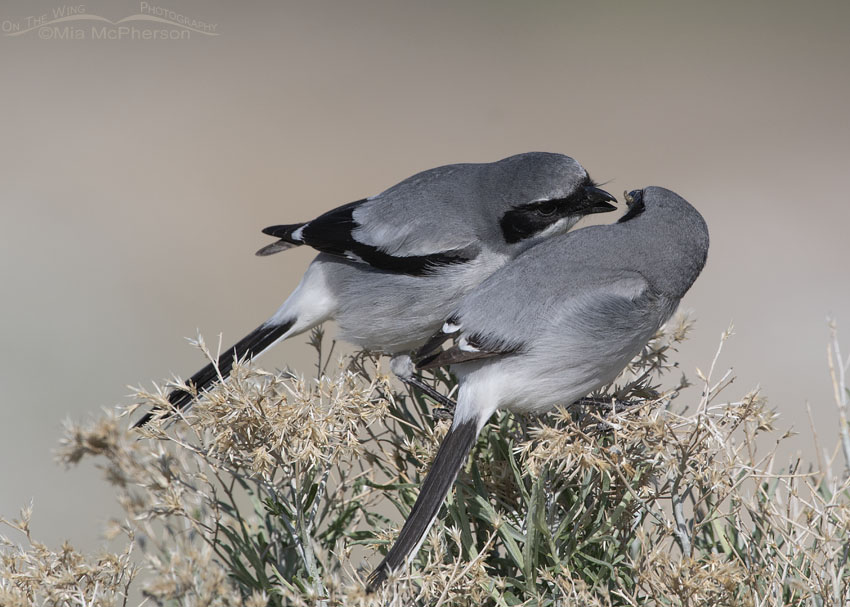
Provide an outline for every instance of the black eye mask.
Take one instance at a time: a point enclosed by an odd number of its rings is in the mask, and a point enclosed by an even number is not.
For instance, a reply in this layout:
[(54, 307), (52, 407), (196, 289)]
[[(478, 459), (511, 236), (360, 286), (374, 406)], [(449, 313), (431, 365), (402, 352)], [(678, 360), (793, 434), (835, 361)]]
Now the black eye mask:
[(611, 195), (597, 188), (589, 178), (583, 186), (579, 188), (568, 197), (528, 203), (508, 211), (500, 218), (500, 226), (505, 241), (510, 244), (521, 241), (541, 232), (563, 218), (570, 216), (579, 217), (588, 214), (611, 211), (617, 208), (607, 203), (614, 200)]
[(570, 213), (570, 208), (565, 205), (558, 204), (564, 202), (559, 200), (551, 200), (510, 210), (504, 214), (500, 221), (500, 225), (505, 241), (512, 244), (530, 237), (544, 230)]

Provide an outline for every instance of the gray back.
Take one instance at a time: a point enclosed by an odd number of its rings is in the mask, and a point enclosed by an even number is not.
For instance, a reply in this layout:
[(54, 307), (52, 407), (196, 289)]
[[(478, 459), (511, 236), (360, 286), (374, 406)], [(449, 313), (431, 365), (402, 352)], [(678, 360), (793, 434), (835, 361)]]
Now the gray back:
[(455, 316), (466, 333), (488, 336), (507, 345), (524, 343), (528, 337), (545, 330), (559, 315), (589, 304), (640, 298), (664, 299), (663, 309), (670, 312), (697, 278), (706, 261), (709, 242), (707, 226), (699, 212), (677, 194), (663, 188), (651, 187), (642, 191), (643, 211), (624, 221), (609, 225), (593, 226), (543, 241), (522, 254), (488, 278), (474, 291), (464, 298)]
[[(529, 202), (565, 197), (583, 184), (587, 178), (587, 173), (576, 160), (561, 154), (538, 152), (530, 152), (509, 157), (493, 163), (449, 165), (428, 170), (408, 178), (371, 199), (356, 209), (353, 217), (361, 226), (354, 233), (359, 241), (375, 246), (392, 255), (402, 249), (409, 255), (431, 253), (438, 250), (460, 249), (471, 246), (482, 246), (500, 251), (509, 251), (512, 247), (503, 241), (498, 221), (508, 210)], [(393, 217), (392, 224), (384, 223), (383, 217)]]

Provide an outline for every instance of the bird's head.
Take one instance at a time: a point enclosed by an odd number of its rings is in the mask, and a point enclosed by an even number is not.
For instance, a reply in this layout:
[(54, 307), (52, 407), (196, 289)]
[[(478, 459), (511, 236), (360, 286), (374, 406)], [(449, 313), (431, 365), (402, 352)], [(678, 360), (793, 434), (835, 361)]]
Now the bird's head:
[(500, 192), (493, 192), (503, 207), (497, 214), (499, 232), (504, 242), (509, 246), (518, 246), (523, 249), (541, 240), (567, 231), (586, 215), (614, 211), (617, 207), (610, 203), (617, 201), (612, 195), (598, 187), (581, 165), (571, 157), (560, 154), (533, 152), (507, 158), (492, 165), (493, 181), (499, 188)]

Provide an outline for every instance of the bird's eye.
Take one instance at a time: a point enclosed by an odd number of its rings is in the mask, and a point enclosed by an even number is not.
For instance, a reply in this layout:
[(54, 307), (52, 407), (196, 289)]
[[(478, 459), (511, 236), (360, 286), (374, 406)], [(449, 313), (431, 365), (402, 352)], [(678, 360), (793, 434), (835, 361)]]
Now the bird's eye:
[(544, 202), (537, 206), (535, 208), (536, 213), (542, 216), (549, 216), (553, 215), (557, 211), (557, 207), (554, 202), (548, 201), (549, 202)]

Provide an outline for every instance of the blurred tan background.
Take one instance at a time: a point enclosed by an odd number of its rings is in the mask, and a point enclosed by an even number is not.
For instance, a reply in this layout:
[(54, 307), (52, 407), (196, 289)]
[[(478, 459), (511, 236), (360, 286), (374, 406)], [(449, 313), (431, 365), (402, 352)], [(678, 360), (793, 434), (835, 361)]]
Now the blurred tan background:
[[(301, 250), (259, 260), (252, 253), (269, 240), (258, 231), (266, 225), (303, 220), (337, 205), (376, 193), (416, 171), (451, 162), (488, 161), (532, 149), (572, 154), (613, 192), (659, 184), (680, 192), (705, 214), (713, 237), (709, 264), (683, 305), (694, 310), (699, 324), (680, 357), (685, 372), (708, 366), (722, 331), (734, 320), (737, 334), (727, 346), (720, 366), (734, 366), (739, 379), (726, 393), (732, 399), (758, 384), (783, 415), (783, 424), (801, 431), (791, 446), (812, 454), (805, 404), (811, 403), (822, 442), (833, 444), (836, 418), (826, 364), (827, 314), (843, 322), (845, 350), (850, 351), (850, 304), (848, 171), (850, 167), (850, 4), (845, 2), (603, 3), (310, 2), (297, 4), (173, 0), (152, 4), (215, 26), (215, 36), (194, 32), (183, 40), (58, 39), (55, 29), (9, 36), (19, 24), (63, 6), (56, 0), (5, 0), (0, 6), (0, 289), (0, 514), (10, 516), (33, 499), (35, 535), (55, 545), (65, 537), (84, 548), (98, 545), (103, 520), (118, 511), (100, 474), (86, 467), (65, 472), (51, 461), (64, 418), (82, 419), (126, 399), (127, 387), (194, 372), (202, 360), (184, 339), (201, 331), (212, 344), (221, 332), (226, 346), (271, 314), (296, 283), (312, 255)], [(301, 338), (265, 358), (263, 364), (313, 370)], [(103, 1), (83, 4), (85, 13), (115, 21), (140, 12), (139, 2)], [(71, 22), (90, 34), (91, 22)]]

